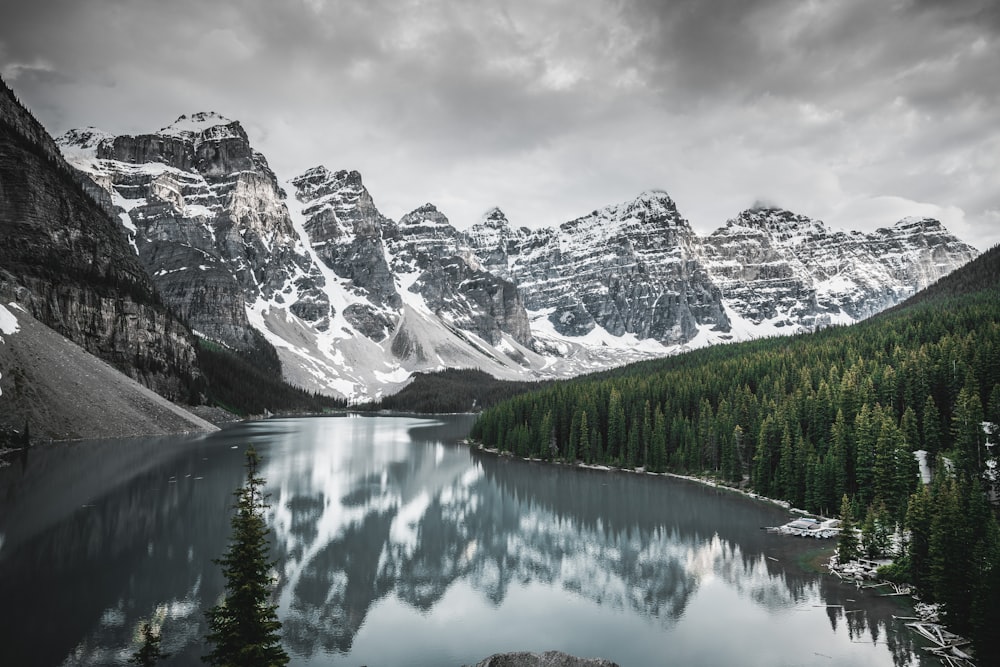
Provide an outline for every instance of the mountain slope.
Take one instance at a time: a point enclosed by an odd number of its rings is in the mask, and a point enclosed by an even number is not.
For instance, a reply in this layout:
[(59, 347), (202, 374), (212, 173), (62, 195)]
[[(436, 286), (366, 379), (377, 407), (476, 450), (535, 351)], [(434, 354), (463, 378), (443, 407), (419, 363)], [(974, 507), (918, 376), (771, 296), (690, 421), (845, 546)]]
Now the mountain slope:
[(193, 431), (214, 431), (218, 428), (157, 394), (36, 320), (17, 304), (0, 305), (0, 320), (6, 320), (7, 325), (0, 333), (0, 402), (4, 413), (0, 423), (10, 420), (13, 426), (30, 425), (32, 439), (53, 439), (57, 440), (155, 435)]
[(83, 190), (81, 178), (67, 165), (50, 137), (5, 85), (0, 86), (0, 237), (0, 299), (17, 302), (40, 321), (169, 399), (187, 400), (197, 389), (200, 375), (190, 333), (159, 300), (150, 281), (117, 224), (108, 217), (103, 207)]

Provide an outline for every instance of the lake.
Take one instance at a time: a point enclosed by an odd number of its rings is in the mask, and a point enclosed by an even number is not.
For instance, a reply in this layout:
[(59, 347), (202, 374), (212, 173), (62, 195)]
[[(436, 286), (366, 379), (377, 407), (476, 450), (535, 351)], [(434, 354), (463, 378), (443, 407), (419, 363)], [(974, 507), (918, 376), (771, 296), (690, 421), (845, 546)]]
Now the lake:
[(286, 647), (294, 665), (441, 666), (471, 664), (500, 651), (557, 649), (577, 655), (608, 658), (622, 665), (858, 666), (931, 665), (896, 615), (910, 614), (906, 599), (880, 596), (802, 566), (834, 543), (770, 534), (760, 528), (786, 522), (788, 513), (772, 504), (684, 480), (511, 460), (460, 446), (474, 418), (458, 415), (432, 418), (353, 416), (247, 422), (210, 435), (38, 445), (0, 473), (0, 665), (113, 665), (127, 662), (146, 620), (161, 630), (170, 665), (199, 665), (206, 629), (203, 612), (218, 601), (224, 581), (214, 561), (227, 549), (233, 493), (244, 481), (244, 450), (251, 442), (263, 458), (279, 583), (275, 593)]

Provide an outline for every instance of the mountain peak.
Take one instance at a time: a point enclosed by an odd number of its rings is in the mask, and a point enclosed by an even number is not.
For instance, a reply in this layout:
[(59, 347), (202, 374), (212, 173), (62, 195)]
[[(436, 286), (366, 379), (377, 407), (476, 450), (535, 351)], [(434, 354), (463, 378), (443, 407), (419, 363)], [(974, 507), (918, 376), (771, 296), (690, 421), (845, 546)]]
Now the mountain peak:
[(901, 219), (894, 224), (893, 228), (899, 230), (915, 230), (928, 231), (926, 230), (940, 231), (945, 229), (942, 223), (938, 220), (934, 218), (917, 216), (908, 216)]
[(417, 214), (431, 214), (442, 215), (435, 205), (431, 203), (425, 203), (410, 213), (410, 216), (414, 216)]
[(55, 141), (64, 155), (72, 155), (76, 157), (96, 157), (98, 147), (104, 140), (114, 140), (114, 135), (89, 125), (88, 127), (71, 129), (59, 137)]
[(783, 240), (796, 239), (808, 234), (823, 236), (830, 235), (829, 231), (823, 222), (788, 210), (767, 205), (762, 207), (758, 202), (754, 206), (739, 213), (736, 218), (728, 220), (725, 226), (715, 233), (731, 233), (741, 228), (755, 232), (763, 232), (777, 239)]
[(182, 138), (189, 138), (201, 134), (213, 127), (234, 125), (239, 123), (212, 111), (194, 113), (190, 115), (181, 115), (171, 124), (159, 130), (157, 134)]
[(662, 189), (650, 189), (641, 192), (635, 199), (635, 201), (652, 202), (668, 202), (673, 203), (672, 199), (666, 191)]
[(483, 216), (479, 225), (493, 229), (504, 229), (509, 228), (509, 221), (503, 211), (498, 207), (491, 207)]
[(337, 180), (343, 182), (344, 184), (359, 187), (363, 187), (362, 176), (357, 170), (339, 170), (333, 175)]

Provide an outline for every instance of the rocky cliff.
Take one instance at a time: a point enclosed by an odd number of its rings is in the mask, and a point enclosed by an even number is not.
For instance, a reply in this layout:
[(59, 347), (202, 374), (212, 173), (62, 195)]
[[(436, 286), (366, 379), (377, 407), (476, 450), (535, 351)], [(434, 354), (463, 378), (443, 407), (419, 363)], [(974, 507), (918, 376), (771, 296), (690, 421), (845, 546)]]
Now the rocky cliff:
[(84, 190), (79, 176), (67, 165), (50, 137), (5, 85), (0, 86), (0, 233), (0, 295), (4, 302), (18, 302), (36, 319), (165, 397), (183, 401), (196, 392), (200, 375), (190, 333), (159, 300), (151, 282), (116, 221), (110, 219), (100, 203)]
[(681, 344), (693, 339), (700, 326), (727, 333), (729, 326), (718, 287), (711, 282), (699, 255), (699, 239), (665, 192), (645, 192), (632, 201), (608, 207), (560, 225), (557, 229), (543, 229), (532, 232), (511, 230), (502, 214), (494, 209), (470, 234), (475, 250), (488, 258), (489, 265), (507, 272), (521, 290), (529, 309), (543, 312), (558, 334), (583, 337), (597, 326), (616, 337), (628, 334), (666, 344)]
[(240, 124), (210, 112), (183, 116), (154, 134), (115, 137), (92, 128), (72, 131), (59, 138), (59, 144), (74, 166), (91, 176), (110, 199), (141, 261), (165, 302), (202, 335), (237, 349), (248, 349), (254, 345), (244, 303), (261, 295), (270, 298), (293, 281), (306, 298), (322, 300), (308, 257), (301, 249), (284, 203), (284, 194), (263, 155), (253, 150)]

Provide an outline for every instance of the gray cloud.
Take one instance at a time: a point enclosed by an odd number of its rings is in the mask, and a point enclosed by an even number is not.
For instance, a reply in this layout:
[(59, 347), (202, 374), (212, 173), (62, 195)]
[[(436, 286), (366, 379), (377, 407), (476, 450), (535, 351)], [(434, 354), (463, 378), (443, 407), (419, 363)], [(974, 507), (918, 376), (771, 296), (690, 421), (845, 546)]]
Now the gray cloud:
[(470, 3), (429, 0), (338, 1), (51, 0), (12, 7), (0, 29), (0, 72), (53, 133), (90, 123), (118, 133), (157, 130), (180, 114), (209, 108), (240, 120), (281, 177), (316, 164), (361, 170), (379, 205), (395, 218), (427, 200), (435, 202), (461, 227), (492, 205), (501, 205), (516, 224), (554, 224), (653, 187), (666, 188), (699, 231), (708, 232), (761, 196), (840, 226), (866, 227), (893, 223), (879, 216), (935, 211), (968, 240), (984, 247), (1000, 241), (1000, 152), (1000, 11), (992, 0), (802, 2), (798, 0), (635, 0)]

